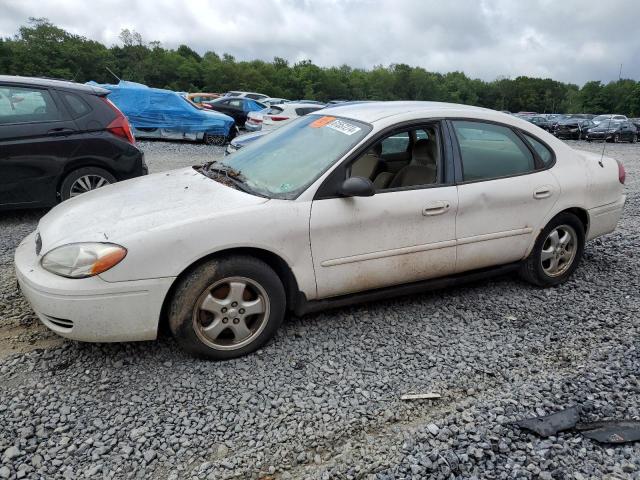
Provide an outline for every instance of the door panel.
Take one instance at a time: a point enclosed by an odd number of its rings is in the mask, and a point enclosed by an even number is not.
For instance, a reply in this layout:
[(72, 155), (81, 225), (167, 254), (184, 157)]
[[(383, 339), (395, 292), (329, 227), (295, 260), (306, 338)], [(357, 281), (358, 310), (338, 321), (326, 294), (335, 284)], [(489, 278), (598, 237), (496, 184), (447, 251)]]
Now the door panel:
[[(75, 123), (67, 117), (66, 112), (59, 108), (60, 104), (55, 94), (44, 89), (26, 88), (0, 85), (1, 90), (19, 100), (9, 112), (1, 112), (0, 119), (0, 203), (4, 206), (46, 206), (55, 204), (57, 182), (66, 162), (81, 143)], [(54, 99), (58, 102), (57, 108)]]
[(458, 202), (456, 186), (441, 187), (385, 192), (369, 197), (339, 198), (316, 200), (312, 204), (310, 232), (313, 259), (316, 276), (318, 297), (323, 298), (443, 276), (452, 273), (455, 269), (456, 256), (455, 241), (455, 221)]
[(529, 245), (542, 227), (542, 222), (556, 202), (560, 192), (560, 185), (548, 169), (531, 174), (459, 185), (458, 189), (459, 203), (456, 225), (458, 243), (456, 272), (459, 272), (517, 261), (523, 258)]

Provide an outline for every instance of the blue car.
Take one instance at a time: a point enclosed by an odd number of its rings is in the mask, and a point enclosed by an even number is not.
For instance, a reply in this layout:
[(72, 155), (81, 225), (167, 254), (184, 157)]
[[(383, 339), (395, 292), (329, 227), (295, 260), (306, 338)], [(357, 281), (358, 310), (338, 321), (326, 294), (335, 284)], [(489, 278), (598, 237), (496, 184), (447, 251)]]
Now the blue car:
[(236, 135), (237, 129), (233, 118), (218, 112), (203, 109), (173, 91), (148, 87), (140, 83), (121, 81), (116, 85), (99, 85), (113, 92), (107, 97), (127, 116), (136, 138), (157, 138), (179, 140), (201, 141), (207, 144), (223, 145)]

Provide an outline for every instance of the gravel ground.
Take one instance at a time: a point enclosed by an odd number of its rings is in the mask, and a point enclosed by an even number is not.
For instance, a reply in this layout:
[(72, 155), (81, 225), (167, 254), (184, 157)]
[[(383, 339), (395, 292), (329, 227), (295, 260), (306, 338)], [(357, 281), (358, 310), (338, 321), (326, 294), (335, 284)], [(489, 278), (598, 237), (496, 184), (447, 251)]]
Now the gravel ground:
[[(569, 282), (555, 289), (539, 290), (512, 278), (502, 278), (452, 289), (332, 311), (287, 322), (274, 341), (253, 356), (217, 364), (188, 357), (168, 338), (155, 342), (103, 345), (59, 341), (40, 328), (15, 286), (11, 265), (13, 250), (23, 236), (34, 229), (41, 212), (0, 214), (0, 331), (21, 331), (4, 342), (20, 351), (0, 358), (0, 478), (132, 478), (191, 479), (262, 478), (266, 479), (525, 478), (555, 479), (640, 478), (640, 443), (605, 447), (571, 432), (542, 440), (509, 424), (517, 419), (581, 404), (585, 420), (619, 418), (640, 419), (638, 334), (640, 250), (640, 149), (638, 145), (607, 145), (607, 154), (624, 161), (628, 173), (626, 210), (617, 232), (587, 244), (583, 263)], [(202, 162), (222, 150), (200, 145), (141, 142), (152, 171)], [(440, 392), (440, 400), (402, 402), (400, 394)], [(602, 146), (573, 142), (577, 148), (599, 151)]]

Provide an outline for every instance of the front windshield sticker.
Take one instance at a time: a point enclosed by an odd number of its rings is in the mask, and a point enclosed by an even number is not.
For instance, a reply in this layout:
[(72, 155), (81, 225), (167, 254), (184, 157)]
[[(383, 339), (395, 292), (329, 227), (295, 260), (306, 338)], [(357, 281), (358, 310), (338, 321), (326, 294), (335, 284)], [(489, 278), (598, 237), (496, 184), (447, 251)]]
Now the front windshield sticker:
[(349, 123), (345, 121), (336, 119), (332, 122), (328, 123), (327, 126), (328, 127), (345, 134), (350, 136), (360, 131), (361, 128)]
[(323, 127), (334, 120), (335, 120), (335, 117), (329, 116), (323, 116), (314, 121), (310, 124), (310, 127), (315, 128), (319, 128)]

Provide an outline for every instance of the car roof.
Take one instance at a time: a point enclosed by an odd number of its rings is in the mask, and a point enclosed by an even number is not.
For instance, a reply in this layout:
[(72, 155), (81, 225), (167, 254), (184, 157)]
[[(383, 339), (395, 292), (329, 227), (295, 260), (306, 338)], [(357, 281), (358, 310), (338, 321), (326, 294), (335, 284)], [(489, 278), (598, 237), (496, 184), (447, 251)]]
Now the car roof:
[(77, 83), (71, 81), (45, 78), (17, 76), (4, 75), (0, 75), (0, 83), (6, 83), (25, 86), (25, 85), (75, 91), (98, 95), (106, 95), (111, 92), (108, 90), (97, 86)]
[(345, 105), (346, 104), (328, 107), (321, 111), (325, 114), (346, 117), (370, 123), (378, 121), (384, 118), (408, 113), (423, 114), (428, 117), (432, 116), (445, 115), (449, 113), (464, 114), (464, 112), (487, 113), (503, 116), (509, 116), (500, 112), (484, 108), (466, 105), (440, 102), (420, 101), (389, 101), (387, 102), (360, 103)]
[(285, 103), (280, 103), (271, 105), (274, 107), (293, 108), (314, 108), (321, 109), (325, 107), (322, 105), (311, 104), (307, 103), (292, 102), (289, 102)]

